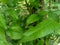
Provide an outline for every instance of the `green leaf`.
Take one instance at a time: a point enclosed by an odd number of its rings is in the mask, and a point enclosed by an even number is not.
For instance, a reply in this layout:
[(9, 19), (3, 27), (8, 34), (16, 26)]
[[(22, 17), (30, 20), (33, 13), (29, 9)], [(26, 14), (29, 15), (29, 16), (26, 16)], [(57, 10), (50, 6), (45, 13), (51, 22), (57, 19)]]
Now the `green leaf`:
[(54, 32), (54, 31), (59, 29), (60, 28), (59, 24), (54, 21), (50, 20), (51, 19), (47, 19), (45, 20), (40, 23), (35, 27), (31, 28), (27, 31), (24, 33), (24, 36), (22, 40), (20, 41), (23, 42), (30, 41), (35, 39), (44, 37)]
[(33, 1), (29, 0), (31, 6), (37, 8), (38, 8), (40, 4), (39, 5), (39, 0), (31, 0)]
[(35, 0), (31, 0), (33, 1), (29, 0), (29, 2), (32, 2), (30, 3), (35, 2)]
[(46, 45), (50, 45), (49, 42), (49, 38), (46, 38)]
[(32, 14), (32, 15), (28, 17), (26, 24), (28, 25), (35, 22), (39, 20), (40, 18), (38, 15), (34, 14)]
[(49, 13), (46, 11), (40, 10), (38, 14), (41, 16), (47, 15)]
[(5, 4), (9, 7), (16, 7), (18, 3), (19, 0), (15, 1), (17, 0), (0, 0), (3, 4)]
[(57, 15), (60, 15), (60, 10), (57, 10), (53, 12)]
[(54, 33), (58, 34), (56, 35), (60, 35), (60, 29)]
[(5, 17), (1, 12), (0, 15), (0, 27), (5, 28), (6, 28), (6, 22)]
[(7, 35), (10, 36), (11, 39), (16, 39), (14, 40), (19, 39), (21, 39), (22, 35), (22, 28), (18, 25), (13, 25), (13, 27), (12, 25), (8, 31), (7, 29)]
[(16, 7), (18, 2), (18, 0), (17, 1), (15, 0), (7, 0), (7, 3), (6, 3), (8, 7)]
[(23, 45), (34, 45), (33, 42), (34, 41), (30, 41), (28, 42), (21, 44)]
[(8, 10), (9, 15), (11, 20), (18, 20), (19, 18), (17, 12), (15, 10), (11, 9), (12, 10)]
[(0, 28), (0, 45), (8, 45), (8, 41), (7, 43), (6, 38), (3, 30)]
[(5, 4), (7, 0), (0, 0), (1, 2)]
[(44, 40), (42, 39), (38, 41), (37, 45), (43, 45), (44, 44)]
[(48, 18), (49, 18), (54, 21), (59, 22), (59, 17), (55, 12), (51, 11), (49, 12), (48, 13)]
[(8, 36), (12, 39), (18, 40), (16, 39), (21, 39), (22, 33), (21, 32), (9, 31), (11, 30), (7, 31)]

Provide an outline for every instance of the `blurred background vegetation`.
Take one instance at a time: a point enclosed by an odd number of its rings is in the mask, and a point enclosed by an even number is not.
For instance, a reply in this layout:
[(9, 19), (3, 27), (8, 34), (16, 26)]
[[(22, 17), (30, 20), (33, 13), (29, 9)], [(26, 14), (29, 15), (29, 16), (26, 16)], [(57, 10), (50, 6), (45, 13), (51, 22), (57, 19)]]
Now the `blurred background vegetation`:
[(0, 0), (0, 45), (58, 45), (60, 42), (60, 0)]

